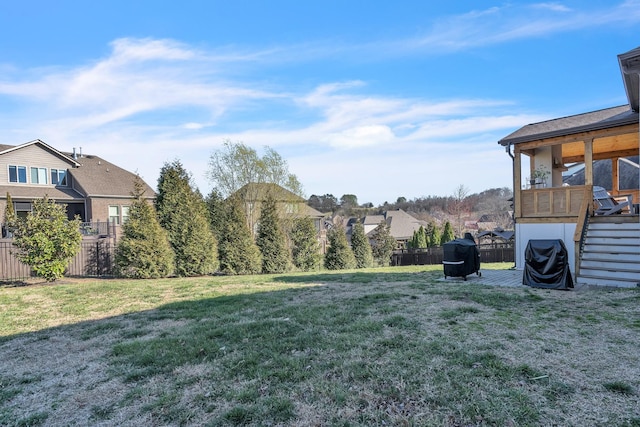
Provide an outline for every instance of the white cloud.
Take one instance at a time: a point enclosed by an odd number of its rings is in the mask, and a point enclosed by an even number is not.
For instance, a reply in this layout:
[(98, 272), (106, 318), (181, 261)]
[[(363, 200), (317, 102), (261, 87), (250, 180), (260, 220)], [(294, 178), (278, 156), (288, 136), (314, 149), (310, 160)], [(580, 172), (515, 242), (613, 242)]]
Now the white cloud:
[(329, 135), (328, 139), (331, 146), (338, 149), (359, 149), (371, 146), (392, 142), (395, 136), (388, 126), (378, 125), (357, 126), (357, 127), (346, 129), (338, 133)]
[(530, 7), (534, 9), (544, 9), (549, 10), (555, 12), (570, 12), (573, 10), (572, 9), (563, 4), (552, 2), (547, 2), (545, 3), (540, 3), (532, 4)]
[(182, 126), (186, 129), (190, 129), (195, 130), (201, 129), (206, 126), (205, 125), (201, 123), (189, 122), (190, 123), (186, 123)]
[[(325, 81), (312, 86), (288, 82), (262, 84), (251, 77), (260, 76), (262, 64), (280, 55), (294, 57), (296, 47), (237, 53), (199, 49), (171, 40), (122, 38), (113, 42), (111, 52), (106, 57), (68, 69), (54, 68), (13, 72), (0, 83), (0, 95), (14, 100), (18, 108), (1, 115), (0, 124), (5, 130), (2, 143), (17, 144), (38, 138), (62, 150), (83, 146), (83, 153), (99, 155), (132, 171), (137, 171), (154, 187), (162, 163), (179, 157), (205, 194), (209, 188), (205, 175), (209, 155), (226, 139), (242, 141), (256, 148), (269, 145), (282, 155), (310, 193), (357, 194), (363, 200), (381, 204), (389, 195), (410, 197), (442, 193), (443, 177), (451, 173), (452, 166), (468, 171), (494, 160), (499, 167), (485, 168), (483, 174), (463, 183), (474, 191), (509, 184), (508, 156), (497, 145), (497, 139), (523, 124), (548, 118), (533, 114), (519, 113), (508, 99), (440, 99), (379, 95), (364, 80)], [(516, 27), (514, 19), (492, 34), (492, 22), (506, 12), (500, 7), (461, 16), (440, 26), (453, 23), (485, 40)], [(233, 69), (239, 62), (256, 64), (241, 77), (235, 76)], [(447, 30), (453, 44), (462, 45), (469, 41)], [(402, 188), (392, 176), (402, 176)], [(480, 21), (487, 22), (479, 28), (473, 28)], [(451, 191), (462, 182), (451, 183)]]
[(559, 3), (550, 2), (527, 5), (509, 4), (452, 16), (438, 20), (425, 35), (402, 43), (390, 44), (395, 50), (412, 49), (428, 49), (432, 52), (455, 51), (480, 46), (497, 44), (513, 40), (544, 36), (588, 28), (597, 28), (605, 25), (618, 24), (616, 25), (635, 24), (640, 23), (640, 0), (629, 0), (622, 3), (601, 9), (581, 10), (573, 10)]

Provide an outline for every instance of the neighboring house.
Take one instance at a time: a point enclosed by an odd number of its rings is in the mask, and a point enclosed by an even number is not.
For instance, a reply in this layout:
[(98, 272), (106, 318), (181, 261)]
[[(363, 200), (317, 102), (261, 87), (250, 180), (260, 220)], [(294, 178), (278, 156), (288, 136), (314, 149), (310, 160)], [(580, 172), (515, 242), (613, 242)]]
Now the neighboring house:
[(386, 222), (390, 227), (390, 235), (396, 239), (397, 249), (402, 249), (406, 248), (407, 242), (412, 239), (414, 232), (418, 230), (421, 226), (426, 229), (428, 226), (428, 222), (417, 219), (401, 209), (396, 210), (387, 211), (382, 215), (371, 215), (365, 216), (363, 223), (365, 230), (365, 234), (369, 235), (382, 221)]
[(464, 221), (464, 227), (463, 231), (476, 231), (479, 229), (480, 225), (479, 221), (469, 220), (468, 221)]
[(492, 247), (496, 247), (507, 244), (512, 244), (515, 236), (515, 232), (510, 230), (505, 230), (498, 228), (488, 231), (483, 231), (477, 234), (477, 240), (479, 245), (491, 245)]
[[(31, 211), (33, 200), (47, 196), (57, 203), (66, 204), (69, 218), (79, 216), (82, 222), (120, 224), (126, 219), (129, 207), (133, 198), (131, 194), (134, 188), (134, 180), (136, 175), (94, 155), (85, 155), (75, 152), (62, 152), (38, 139), (17, 146), (0, 144), (0, 223), (4, 220), (8, 192), (11, 196), (17, 216), (23, 216)], [(145, 183), (145, 196), (152, 200), (156, 193)]]
[(282, 216), (291, 218), (302, 217), (309, 217), (313, 219), (318, 235), (318, 239), (323, 253), (325, 252), (326, 242), (325, 214), (307, 205), (305, 199), (282, 187), (276, 184), (268, 183), (251, 183), (244, 186), (233, 194), (242, 200), (247, 218), (248, 225), (255, 235), (257, 231), (261, 208), (263, 202), (269, 193), (275, 199), (277, 208)]
[(363, 225), (365, 234), (367, 235), (376, 228), (383, 222), (387, 222), (386, 221), (385, 215), (366, 215), (363, 221)]
[(498, 228), (498, 224), (495, 220), (492, 215), (486, 214), (484, 215), (483, 215), (477, 220), (476, 225), (476, 230), (481, 231), (493, 230), (497, 228)]
[[(561, 239), (567, 248), (570, 264), (579, 284), (635, 286), (640, 283), (640, 244), (640, 234), (637, 215), (614, 215), (607, 217), (594, 215), (593, 186), (604, 186), (612, 197), (628, 195), (637, 205), (639, 198), (637, 162), (632, 161), (639, 153), (640, 47), (617, 56), (629, 104), (527, 125), (499, 141), (513, 160), (515, 241), (516, 269), (524, 268), (524, 251), (530, 239)], [(594, 163), (606, 161), (610, 164), (610, 179), (603, 182), (595, 182)], [(581, 169), (583, 177), (579, 185), (567, 185), (567, 176)], [(529, 159), (528, 172), (522, 172), (525, 159)], [(525, 178), (540, 178), (540, 185)], [(635, 187), (630, 188), (629, 182), (635, 182)]]

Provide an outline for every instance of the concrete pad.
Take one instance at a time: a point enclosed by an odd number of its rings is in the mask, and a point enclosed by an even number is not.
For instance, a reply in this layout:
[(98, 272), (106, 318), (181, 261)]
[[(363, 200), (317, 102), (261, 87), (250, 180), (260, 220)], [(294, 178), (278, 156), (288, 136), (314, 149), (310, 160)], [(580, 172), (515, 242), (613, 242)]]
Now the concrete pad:
[[(466, 281), (460, 277), (442, 277), (439, 281), (455, 283), (464, 283), (493, 286), (514, 287), (523, 287), (522, 281), (523, 277), (523, 270), (510, 269), (508, 270), (484, 270), (480, 268), (481, 277), (474, 273), (475, 274), (468, 275)], [(574, 291), (588, 289), (587, 286), (577, 285), (574, 277), (574, 289), (569, 289)]]

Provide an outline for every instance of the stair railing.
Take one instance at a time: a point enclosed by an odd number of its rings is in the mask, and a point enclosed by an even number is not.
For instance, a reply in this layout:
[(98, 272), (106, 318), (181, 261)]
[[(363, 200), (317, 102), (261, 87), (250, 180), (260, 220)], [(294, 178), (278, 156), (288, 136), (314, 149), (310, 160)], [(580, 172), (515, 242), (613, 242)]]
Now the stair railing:
[(574, 242), (575, 263), (574, 267), (575, 277), (579, 275), (581, 261), (590, 218), (593, 212), (593, 200), (592, 185), (587, 185), (585, 188), (585, 193), (581, 204), (579, 213), (573, 238)]

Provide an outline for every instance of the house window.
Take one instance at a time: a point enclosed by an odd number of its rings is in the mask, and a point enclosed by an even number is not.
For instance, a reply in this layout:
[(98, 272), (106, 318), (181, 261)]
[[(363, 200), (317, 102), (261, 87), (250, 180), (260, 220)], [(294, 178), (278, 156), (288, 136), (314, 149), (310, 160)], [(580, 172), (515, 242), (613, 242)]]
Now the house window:
[(66, 170), (58, 169), (53, 169), (52, 167), (51, 172), (51, 184), (55, 185), (66, 186)]
[(34, 184), (47, 184), (47, 172), (46, 168), (31, 167), (31, 183)]
[(14, 209), (17, 217), (20, 218), (26, 218), (28, 214), (32, 211), (32, 206), (30, 202), (14, 202)]
[(119, 213), (120, 211), (119, 206), (110, 206), (108, 207), (109, 217), (109, 221), (115, 224), (119, 225), (120, 223), (120, 217)]
[(130, 206), (122, 206), (122, 221), (123, 225), (128, 219), (129, 215)]
[(9, 182), (14, 183), (27, 183), (27, 174), (25, 166), (21, 166), (9, 165)]

